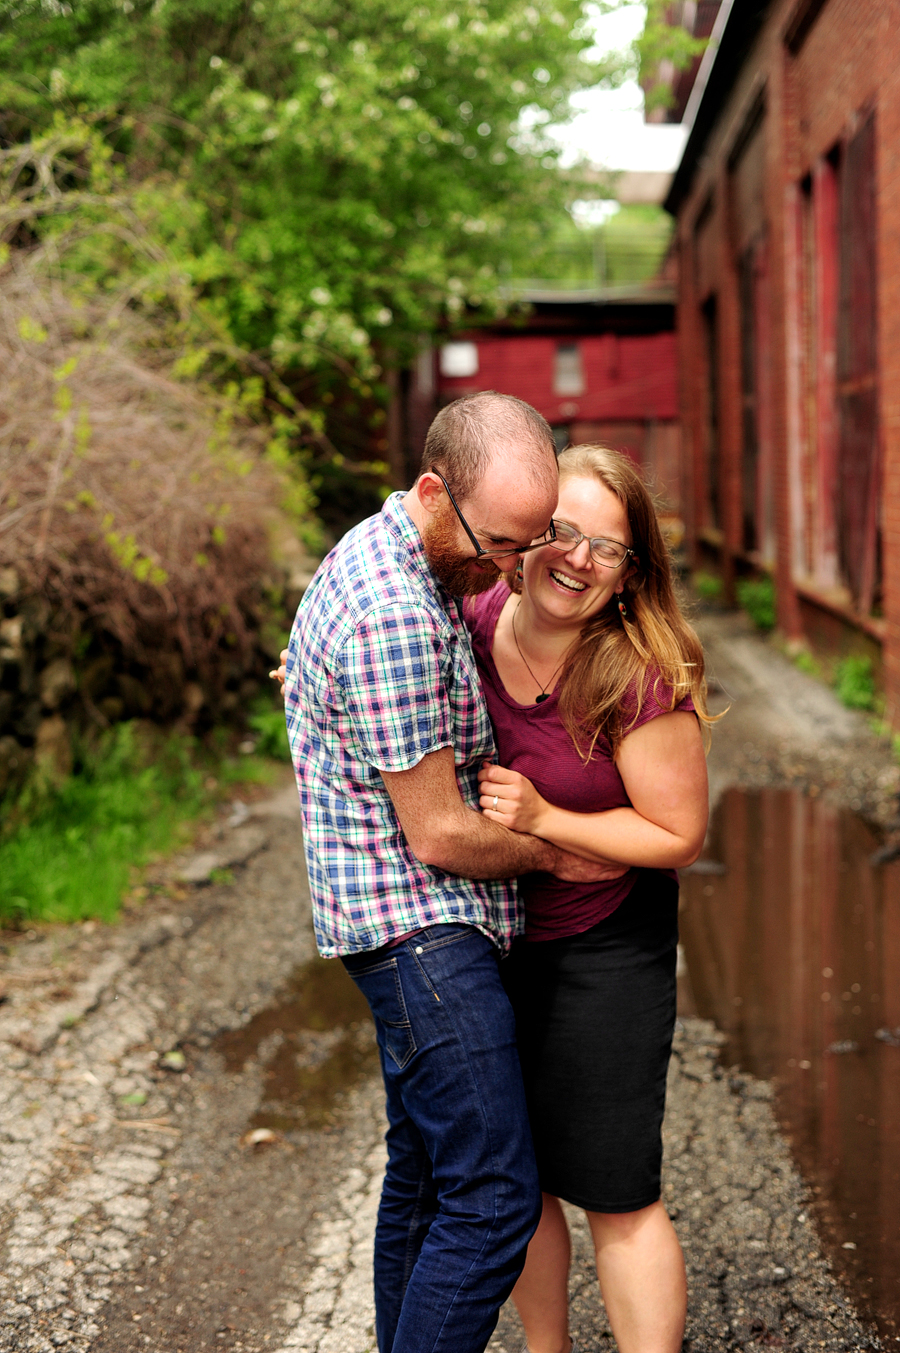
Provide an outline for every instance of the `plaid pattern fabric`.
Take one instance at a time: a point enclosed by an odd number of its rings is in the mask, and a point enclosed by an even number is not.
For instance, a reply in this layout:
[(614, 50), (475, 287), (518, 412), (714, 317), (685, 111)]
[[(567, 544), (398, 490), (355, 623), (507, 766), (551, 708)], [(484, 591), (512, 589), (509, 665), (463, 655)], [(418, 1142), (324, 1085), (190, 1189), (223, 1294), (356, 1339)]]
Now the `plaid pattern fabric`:
[(518, 923), (515, 883), (467, 880), (420, 863), (410, 851), (379, 772), (412, 769), (427, 753), (453, 746), (462, 801), (478, 809), (477, 771), (483, 759), (495, 757), (493, 734), (481, 692), (469, 638), (458, 605), (435, 580), (426, 563), (421, 538), (396, 493), (379, 514), (349, 532), (321, 565), (299, 608), (290, 640), (285, 690), (287, 725), (300, 794), (317, 944), (324, 957), (370, 950), (411, 930), (431, 924), (458, 922), (473, 924), (506, 949)]

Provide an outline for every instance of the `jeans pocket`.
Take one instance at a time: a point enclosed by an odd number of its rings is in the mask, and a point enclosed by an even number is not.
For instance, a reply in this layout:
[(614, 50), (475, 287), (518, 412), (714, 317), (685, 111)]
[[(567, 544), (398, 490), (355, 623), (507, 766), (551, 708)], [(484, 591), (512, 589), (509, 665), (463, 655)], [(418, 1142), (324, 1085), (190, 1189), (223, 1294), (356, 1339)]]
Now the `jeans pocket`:
[(351, 971), (351, 975), (367, 1000), (375, 1020), (386, 1051), (401, 1070), (416, 1051), (416, 1044), (404, 997), (398, 962), (396, 958), (381, 962), (369, 969)]

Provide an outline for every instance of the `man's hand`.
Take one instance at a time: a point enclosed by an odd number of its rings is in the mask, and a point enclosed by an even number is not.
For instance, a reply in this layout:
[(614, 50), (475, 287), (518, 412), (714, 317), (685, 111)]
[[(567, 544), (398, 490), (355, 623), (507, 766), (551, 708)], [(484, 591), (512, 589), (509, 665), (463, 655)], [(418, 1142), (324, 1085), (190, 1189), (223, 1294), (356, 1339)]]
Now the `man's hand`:
[(555, 877), (570, 883), (590, 883), (614, 880), (623, 876), (629, 870), (627, 866), (612, 861), (588, 860), (556, 847), (557, 859), (551, 871)]
[(280, 692), (283, 699), (284, 697), (286, 675), (286, 662), (288, 654), (288, 649), (280, 651), (280, 665), (277, 669), (273, 669), (268, 674), (271, 679), (276, 680), (280, 683)]

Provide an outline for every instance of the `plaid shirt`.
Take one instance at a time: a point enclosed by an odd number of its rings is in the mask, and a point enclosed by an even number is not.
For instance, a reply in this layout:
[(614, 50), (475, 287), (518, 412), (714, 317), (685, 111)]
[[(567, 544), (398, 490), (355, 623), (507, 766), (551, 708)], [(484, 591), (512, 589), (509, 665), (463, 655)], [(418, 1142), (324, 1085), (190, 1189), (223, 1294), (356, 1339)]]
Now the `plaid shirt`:
[(301, 800), (316, 938), (320, 952), (327, 957), (373, 949), (407, 932), (431, 924), (462, 922), (478, 927), (504, 949), (519, 926), (513, 881), (472, 881), (423, 864), (411, 852), (379, 771), (397, 772), (412, 768), (426, 755), (444, 747), (454, 747), (458, 786), (465, 805), (478, 809), (477, 772), (483, 760), (495, 758), (495, 746), (467, 632), (457, 603), (438, 583), (428, 567), (419, 533), (396, 493), (378, 514), (350, 531), (323, 562), (300, 604), (290, 640), (285, 689), (287, 724)]

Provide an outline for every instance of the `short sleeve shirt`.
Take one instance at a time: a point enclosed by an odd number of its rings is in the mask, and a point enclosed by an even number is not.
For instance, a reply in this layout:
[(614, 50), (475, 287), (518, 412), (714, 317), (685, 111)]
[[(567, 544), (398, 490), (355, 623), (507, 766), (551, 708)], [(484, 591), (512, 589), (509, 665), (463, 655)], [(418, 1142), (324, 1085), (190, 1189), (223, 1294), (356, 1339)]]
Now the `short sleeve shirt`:
[[(498, 583), (493, 590), (466, 603), (465, 614), (473, 634), (474, 650), (498, 744), (500, 764), (525, 775), (548, 802), (573, 812), (597, 812), (631, 805), (607, 739), (600, 734), (589, 763), (585, 763), (560, 719), (557, 689), (541, 704), (521, 705), (504, 688), (491, 653), (497, 621), (510, 592), (505, 583)], [(634, 886), (639, 870), (632, 868), (619, 878), (591, 884), (567, 882), (546, 873), (533, 873), (520, 878), (520, 890), (525, 912), (525, 936), (532, 940), (546, 940), (581, 933), (614, 912)], [(688, 696), (676, 704), (672, 690), (660, 681), (649, 681), (639, 711), (634, 690), (625, 701), (636, 716), (629, 732), (670, 710), (693, 711), (693, 702)], [(675, 871), (658, 871), (676, 879)]]
[(452, 746), (461, 798), (468, 807), (478, 810), (477, 772), (483, 760), (496, 756), (493, 735), (460, 605), (437, 581), (428, 566), (419, 532), (395, 493), (380, 513), (350, 531), (320, 566), (298, 609), (290, 641), (285, 691), (288, 731), (300, 794), (317, 944), (325, 957), (371, 950), (408, 931), (432, 924), (463, 922), (480, 928), (505, 950), (519, 924), (514, 882), (467, 880), (421, 863), (410, 850), (380, 773), (409, 770), (431, 752)]

